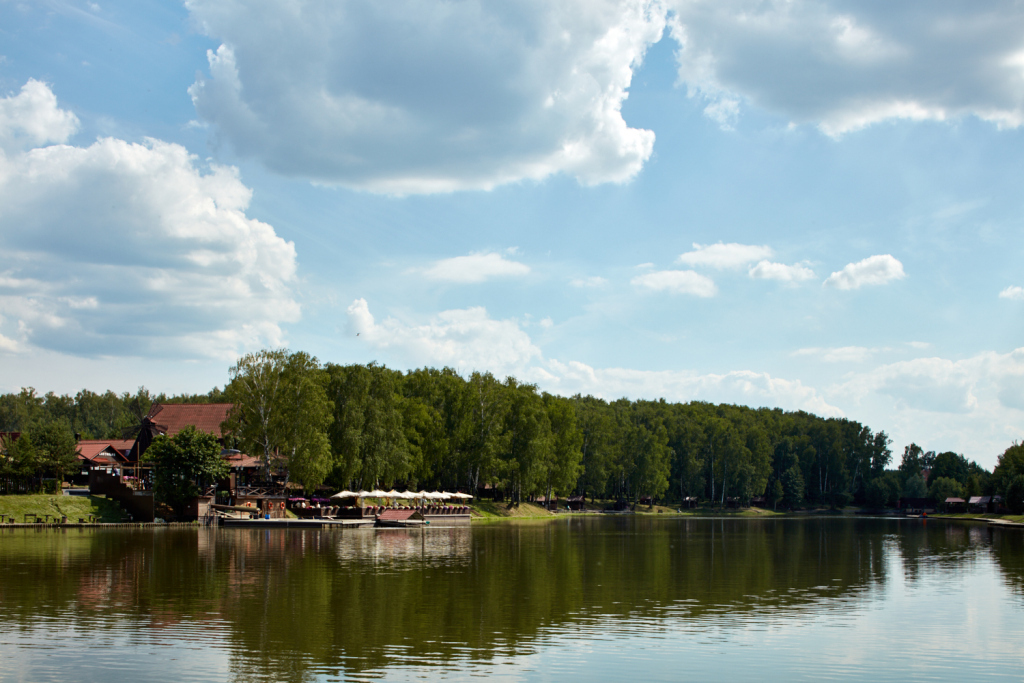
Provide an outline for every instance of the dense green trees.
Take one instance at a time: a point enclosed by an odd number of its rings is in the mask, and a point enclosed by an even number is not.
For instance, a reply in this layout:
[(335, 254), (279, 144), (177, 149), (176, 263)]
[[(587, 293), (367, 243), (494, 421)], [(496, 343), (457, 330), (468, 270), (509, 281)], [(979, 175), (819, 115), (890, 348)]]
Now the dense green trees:
[(231, 380), (225, 389), (224, 398), (234, 406), (225, 425), (243, 449), (262, 458), (268, 480), (275, 456), (286, 459), (288, 474), (311, 488), (323, 482), (333, 463), (326, 430), (332, 419), (332, 406), (327, 397), (326, 387), (327, 379), (317, 359), (302, 352), (290, 353), (285, 350), (265, 350), (243, 356), (229, 371)]
[[(76, 396), (37, 395), (32, 388), (0, 397), (0, 430), (36, 432), (54, 422), (87, 436), (117, 436), (136, 425), (152, 402), (230, 402), (236, 405), (226, 425), (240, 448), (263, 459), (266, 470), (276, 464), (309, 490), (323, 483), (335, 488), (388, 488), (395, 486), (473, 490), (488, 484), (515, 502), (541, 496), (578, 494), (635, 503), (647, 497), (670, 501), (692, 496), (720, 505), (764, 496), (767, 504), (841, 506), (850, 501), (873, 507), (893, 506), (901, 496), (929, 496), (927, 484), (944, 478), (965, 495), (1001, 494), (1015, 477), (1024, 474), (1024, 445), (1007, 448), (994, 475), (952, 451), (937, 454), (910, 443), (904, 450), (897, 469), (892, 469), (891, 439), (883, 432), (844, 418), (824, 418), (804, 412), (699, 402), (680, 404), (658, 401), (554, 396), (511, 377), (503, 381), (486, 372), (463, 377), (451, 368), (398, 371), (378, 365), (323, 365), (306, 353), (267, 349), (241, 358), (230, 370), (228, 386), (201, 396), (154, 396), (142, 388), (135, 394), (79, 392)], [(6, 477), (26, 468), (40, 475), (39, 455), (21, 456), (16, 448), (1, 464)]]
[(37, 426), (33, 433), (23, 432), (20, 438), (7, 437), (0, 441), (0, 491), (7, 493), (35, 492), (45, 490), (51, 493), (59, 488), (66, 475), (74, 474), (78, 467), (76, 442), (65, 420), (54, 420)]

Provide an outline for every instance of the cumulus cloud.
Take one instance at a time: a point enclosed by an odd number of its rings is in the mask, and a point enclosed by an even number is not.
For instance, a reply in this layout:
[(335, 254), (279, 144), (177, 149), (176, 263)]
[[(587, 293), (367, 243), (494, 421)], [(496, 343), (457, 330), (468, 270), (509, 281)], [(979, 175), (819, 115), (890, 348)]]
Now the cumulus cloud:
[(812, 269), (800, 264), (789, 265), (762, 260), (750, 268), (748, 273), (751, 278), (760, 279), (767, 279), (785, 282), (794, 283), (814, 279), (815, 275)]
[(666, 270), (647, 273), (635, 277), (630, 281), (633, 285), (657, 291), (665, 291), (676, 294), (687, 294), (704, 298), (711, 297), (717, 293), (717, 287), (711, 279), (692, 270)]
[(682, 371), (644, 371), (621, 368), (598, 369), (576, 361), (565, 362), (545, 358), (515, 320), (491, 320), (483, 308), (444, 311), (423, 324), (409, 324), (393, 318), (377, 323), (365, 299), (356, 299), (348, 309), (348, 330), (375, 348), (393, 352), (400, 361), (413, 365), (453, 366), (464, 372), (477, 370), (517, 376), (521, 380), (535, 382), (544, 390), (565, 395), (584, 393), (609, 399), (662, 397), (674, 401), (702, 400), (806, 410), (829, 416), (840, 416), (843, 412), (826, 402), (816, 390), (796, 380), (779, 379), (763, 372), (736, 371), (719, 374), (699, 374)]
[(1024, 347), (1005, 353), (989, 351), (957, 360), (936, 357), (922, 358), (881, 365), (862, 372), (851, 373), (841, 383), (822, 391), (825, 397), (874, 427), (881, 424), (899, 445), (915, 441), (927, 449), (952, 450), (963, 453), (988, 467), (992, 467), (998, 454), (1012, 441), (1024, 439), (1024, 429), (1021, 425), (1024, 405)]
[(746, 245), (734, 243), (720, 243), (708, 245), (693, 244), (693, 250), (679, 256), (677, 262), (691, 266), (704, 266), (719, 269), (739, 268), (752, 262), (772, 256), (773, 251), (769, 246)]
[(890, 255), (874, 255), (858, 262), (848, 264), (840, 271), (833, 272), (822, 285), (843, 290), (857, 289), (866, 285), (881, 285), (906, 277), (901, 262)]
[(999, 298), (1002, 298), (1014, 300), (1024, 300), (1024, 287), (1018, 286), (1008, 286), (999, 293)]
[[(82, 355), (156, 355), (229, 357), (240, 349), (282, 342), (281, 323), (296, 320), (300, 311), (290, 289), (296, 274), (295, 247), (277, 236), (271, 226), (245, 216), (251, 193), (233, 168), (216, 166), (203, 171), (183, 147), (155, 140), (140, 145), (106, 137), (87, 147), (55, 145), (0, 154), (0, 253), (0, 309), (5, 337), (22, 344)], [(19, 130), (37, 129), (32, 140), (60, 140), (70, 134), (74, 116), (54, 109), (56, 100), (31, 82), (30, 97), (11, 107), (10, 101), (25, 97), (26, 91), (0, 102), (7, 115), (0, 130), (0, 138), (17, 138)]]
[(73, 113), (59, 108), (56, 96), (46, 84), (30, 78), (17, 95), (0, 98), (0, 149), (8, 153), (15, 152), (51, 143), (64, 143), (78, 130), (79, 121)]
[(650, 45), (662, 38), (667, 10), (658, 0), (521, 0), (493, 3), (406, 0), (378, 3), (340, 3), (328, 0), (245, 2), (238, 0), (187, 0), (186, 5), (202, 32), (223, 44), (208, 54), (209, 71), (189, 89), (199, 117), (240, 154), (257, 158), (279, 173), (376, 192), (402, 194), (478, 189), (565, 172), (585, 184), (626, 181), (636, 175), (652, 152), (654, 132), (629, 127), (620, 114), (633, 73)]
[(670, 33), (680, 46), (677, 52), (679, 78), (693, 94), (707, 98), (707, 116), (728, 126), (735, 122), (737, 103), (745, 102), (783, 115), (793, 122), (815, 124), (828, 135), (837, 136), (888, 119), (944, 121), (970, 115), (1013, 128), (1024, 122), (1024, 8), (1012, 1), (936, 3), (924, 0), (889, 3), (850, 3), (837, 0), (670, 0), (674, 12)]
[(392, 317), (377, 323), (365, 299), (357, 299), (347, 309), (349, 329), (375, 348), (391, 350), (412, 365), (450, 366), (465, 372), (477, 370), (508, 374), (522, 368), (540, 356), (540, 351), (515, 320), (492, 320), (483, 307), (443, 311), (424, 324), (410, 325)]
[(426, 269), (424, 273), (428, 279), (460, 283), (479, 283), (491, 278), (510, 277), (520, 277), (530, 274), (530, 267), (520, 262), (509, 260), (497, 253), (480, 253), (439, 260)]

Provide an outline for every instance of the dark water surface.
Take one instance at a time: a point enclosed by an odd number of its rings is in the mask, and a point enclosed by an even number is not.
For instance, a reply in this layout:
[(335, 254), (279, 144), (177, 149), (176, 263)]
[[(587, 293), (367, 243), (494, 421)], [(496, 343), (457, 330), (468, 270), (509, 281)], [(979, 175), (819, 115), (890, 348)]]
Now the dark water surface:
[(0, 681), (246, 681), (493, 679), (513, 681), (712, 680), (1024, 680), (1024, 533), (972, 524), (873, 519), (687, 519), (574, 517), (542, 522), (428, 530), (0, 530)]

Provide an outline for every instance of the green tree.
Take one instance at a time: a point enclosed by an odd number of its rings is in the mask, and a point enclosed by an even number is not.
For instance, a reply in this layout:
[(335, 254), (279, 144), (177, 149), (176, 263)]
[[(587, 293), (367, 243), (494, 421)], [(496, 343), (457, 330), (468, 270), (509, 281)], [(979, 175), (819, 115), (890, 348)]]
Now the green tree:
[(900, 473), (905, 487), (905, 483), (909, 478), (920, 474), (923, 468), (922, 462), (924, 453), (922, 448), (915, 443), (912, 443), (904, 448), (904, 453), (899, 468)]
[(934, 479), (929, 488), (929, 495), (937, 504), (940, 510), (945, 511), (947, 507), (945, 502), (947, 498), (963, 498), (964, 494), (964, 486), (955, 479), (948, 477), (939, 477)]
[(928, 497), (928, 489), (927, 484), (924, 478), (921, 474), (914, 474), (907, 479), (903, 487), (903, 496), (909, 498), (924, 498)]
[(0, 477), (3, 481), (3, 493), (15, 493), (24, 492), (32, 488), (32, 478), (40, 471), (39, 457), (31, 438), (23, 432), (20, 438), (4, 437), (0, 443)]
[(1016, 475), (1007, 485), (1005, 491), (1004, 502), (1011, 514), (1018, 515), (1024, 514), (1024, 475)]
[(962, 484), (966, 484), (971, 471), (970, 463), (964, 456), (948, 451), (936, 455), (929, 474), (929, 480), (934, 481), (940, 478), (950, 478)]
[(785, 498), (785, 490), (780, 480), (775, 479), (770, 491), (770, 496), (773, 506), (773, 510), (777, 510), (777, 504)]
[(336, 478), (348, 485), (374, 488), (378, 486), (390, 487), (395, 480), (407, 477), (410, 470), (408, 442), (403, 423), (403, 400), (399, 392), (397, 373), (375, 364), (343, 366), (329, 364), (326, 369), (328, 377), (328, 395), (334, 406), (334, 418), (330, 431), (331, 443), (338, 472)]
[(236, 438), (243, 450), (263, 458), (265, 477), (270, 482), (272, 461), (275, 456), (285, 456), (289, 461), (289, 468), (305, 486), (314, 487), (323, 481), (332, 464), (326, 431), (331, 419), (331, 404), (326, 395), (326, 380), (316, 358), (302, 352), (290, 353), (283, 349), (262, 351), (245, 355), (228, 371), (231, 379), (223, 395), (233, 406), (224, 427)]
[(604, 401), (590, 396), (584, 397), (577, 395), (573, 398), (577, 415), (577, 422), (582, 438), (580, 447), (581, 459), (581, 474), (577, 482), (577, 491), (584, 496), (597, 497), (605, 495), (611, 462), (615, 459), (616, 431), (613, 409)]
[(803, 499), (805, 487), (804, 480), (800, 468), (796, 464), (783, 474), (782, 479), (782, 485), (784, 492), (783, 502), (790, 508), (794, 508), (800, 505)]
[(65, 420), (50, 423), (37, 429), (32, 435), (32, 442), (37, 454), (37, 461), (40, 467), (48, 474), (53, 474), (58, 492), (66, 475), (74, 472), (79, 468), (76, 440)]
[(517, 503), (528, 497), (539, 494), (544, 482), (544, 465), (549, 462), (552, 445), (551, 425), (541, 398), (537, 393), (535, 385), (518, 383), (515, 378), (509, 377), (504, 384), (509, 396), (509, 409), (506, 415), (507, 449), (503, 455), (500, 476), (511, 492), (512, 500)]
[(287, 455), (289, 477), (299, 481), (307, 491), (313, 490), (323, 482), (334, 465), (327, 430), (333, 419), (332, 404), (328, 399), (326, 388), (328, 377), (320, 368), (317, 359), (303, 352), (297, 352), (288, 356), (285, 368), (280, 396), (287, 409), (277, 411), (275, 422), (278, 435), (278, 448)]
[(880, 476), (871, 480), (866, 487), (866, 503), (869, 508), (876, 509), (880, 509), (894, 506), (899, 497), (898, 480), (894, 477)]
[(282, 387), (288, 355), (285, 349), (271, 350), (266, 349), (255, 353), (245, 354), (229, 371), (230, 380), (225, 390), (226, 397), (233, 406), (224, 427), (234, 436), (241, 448), (252, 455), (262, 457), (266, 481), (271, 481), (272, 456), (276, 453), (281, 437), (276, 430), (281, 421), (277, 414), (288, 409), (284, 404)]
[(1014, 443), (1010, 446), (999, 457), (992, 474), (992, 484), (996, 492), (1004, 495), (1009, 484), (1016, 477), (1024, 474), (1024, 444)]
[(172, 438), (162, 435), (157, 437), (144, 455), (144, 460), (154, 464), (154, 492), (158, 500), (170, 505), (177, 515), (181, 515), (187, 502), (200, 495), (202, 486), (212, 484), (226, 476), (229, 470), (227, 463), (220, 457), (221, 448), (215, 435), (201, 431), (190, 425), (186, 427)]
[(570, 400), (545, 393), (543, 398), (552, 434), (552, 447), (549, 453), (549, 460), (546, 466), (546, 496), (550, 500), (553, 491), (561, 495), (565, 495), (572, 491), (578, 481), (582, 468), (581, 464), (583, 435), (577, 424), (575, 407)]

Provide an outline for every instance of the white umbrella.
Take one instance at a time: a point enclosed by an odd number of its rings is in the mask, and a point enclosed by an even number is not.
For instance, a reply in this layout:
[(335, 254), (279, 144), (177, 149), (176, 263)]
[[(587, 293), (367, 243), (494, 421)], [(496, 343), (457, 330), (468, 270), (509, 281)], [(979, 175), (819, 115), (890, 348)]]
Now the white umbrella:
[(332, 499), (359, 498), (361, 493), (344, 490), (331, 496)]
[(425, 499), (430, 498), (430, 493), (424, 490), (422, 490), (416, 494), (415, 495), (416, 498), (421, 498)]
[(429, 495), (433, 498), (441, 500), (445, 500), (450, 497), (450, 493), (444, 492), (434, 491)]
[(472, 495), (464, 493), (458, 492), (452, 494), (452, 497), (460, 499), (472, 499), (473, 497)]
[(397, 491), (397, 490), (393, 489), (386, 493), (384, 497), (391, 499), (401, 499), (405, 496)]
[(388, 493), (378, 489), (376, 489), (367, 493), (366, 492), (366, 497), (379, 498), (387, 498), (389, 494)]

